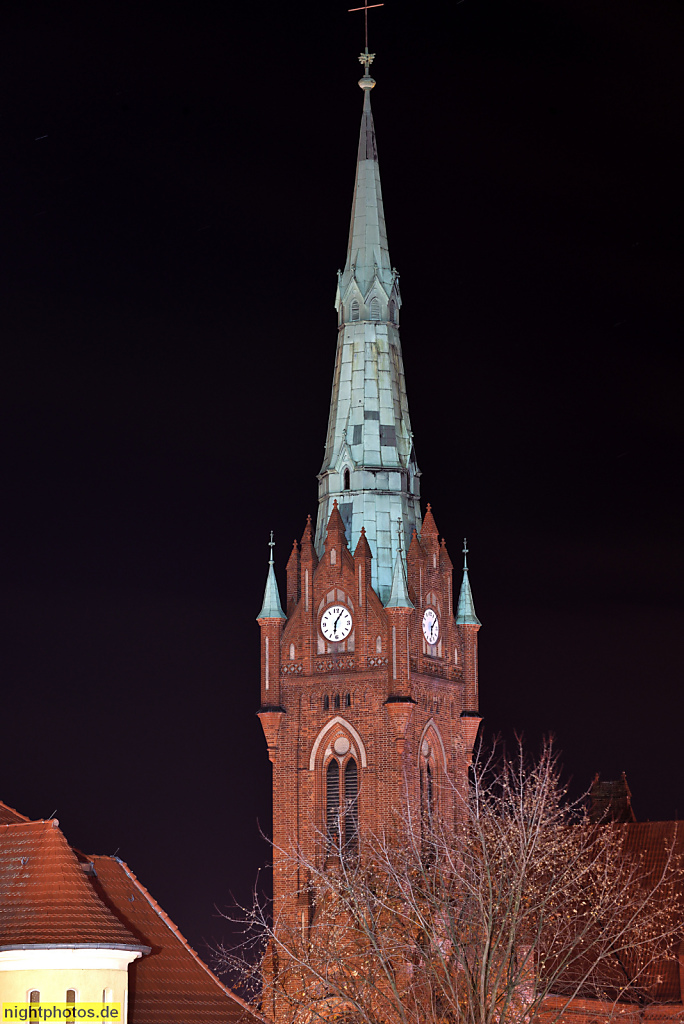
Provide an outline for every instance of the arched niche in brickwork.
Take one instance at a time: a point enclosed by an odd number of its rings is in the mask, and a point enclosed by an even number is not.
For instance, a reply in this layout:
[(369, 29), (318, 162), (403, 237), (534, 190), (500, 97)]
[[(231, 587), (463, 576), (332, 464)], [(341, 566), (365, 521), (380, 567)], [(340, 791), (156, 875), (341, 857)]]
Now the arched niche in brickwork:
[(444, 796), (442, 792), (444, 780), (448, 776), (446, 753), (440, 732), (434, 720), (430, 719), (423, 730), (419, 741), (418, 752), (418, 763), (420, 787), (421, 820), (423, 827), (427, 827), (436, 813), (444, 813)]
[(321, 599), (318, 605), (317, 614), (320, 615), (326, 606), (335, 603), (346, 605), (353, 614), (355, 610), (354, 602), (346, 591), (338, 587), (339, 588), (331, 588)]
[(367, 757), (365, 747), (358, 732), (350, 723), (340, 716), (335, 716), (324, 725), (315, 740), (310, 755), (309, 768), (312, 772), (316, 767), (317, 763), (322, 761), (327, 745), (324, 741), (329, 737), (331, 741), (336, 738), (332, 734), (337, 732), (341, 735), (347, 733), (350, 741), (356, 748), (362, 769), (367, 767)]
[[(442, 760), (442, 766), (445, 773), (448, 773), (447, 759), (445, 747), (438, 727), (433, 718), (431, 718), (424, 728), (420, 738), (418, 749), (421, 753), (425, 740), (432, 748), (437, 747), (441, 750)], [(430, 742), (434, 735), (434, 741)]]

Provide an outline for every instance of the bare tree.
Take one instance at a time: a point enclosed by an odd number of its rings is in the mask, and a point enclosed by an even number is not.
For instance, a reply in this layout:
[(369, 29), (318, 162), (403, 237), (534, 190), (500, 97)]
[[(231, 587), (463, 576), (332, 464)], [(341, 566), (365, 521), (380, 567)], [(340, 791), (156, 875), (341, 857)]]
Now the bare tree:
[(617, 1011), (642, 1008), (656, 993), (657, 974), (664, 962), (675, 957), (674, 944), (681, 923), (681, 870), (672, 844), (663, 850), (657, 870), (626, 848), (629, 825), (589, 822), (585, 800), (570, 801), (560, 780), (557, 758), (548, 744), (536, 761), (528, 761), (521, 746), (514, 758), (481, 754), (474, 766), (467, 794), (458, 794), (457, 824), (443, 822), (429, 806), (414, 814), (407, 806), (383, 835), (365, 837), (352, 855), (327, 836), (327, 854), (320, 862), (303, 861), (298, 851), (279, 851), (294, 860), (308, 879), (306, 893), (298, 893), (298, 906), (308, 906), (307, 915), (272, 921), (258, 900), (246, 915), (249, 934), (264, 954), (259, 963), (244, 950), (222, 950), (223, 965), (248, 984), (263, 975), (263, 1011), (282, 1020), (348, 1019), (365, 1024), (525, 1024), (533, 1019), (555, 1024), (575, 999), (592, 1000), (593, 1014), (604, 1021)]

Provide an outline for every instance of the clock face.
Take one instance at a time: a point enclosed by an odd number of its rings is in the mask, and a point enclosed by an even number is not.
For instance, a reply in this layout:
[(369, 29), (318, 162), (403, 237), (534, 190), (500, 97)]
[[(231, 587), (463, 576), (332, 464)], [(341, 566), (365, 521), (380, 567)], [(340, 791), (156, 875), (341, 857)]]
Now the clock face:
[(349, 610), (343, 605), (336, 604), (329, 607), (323, 612), (320, 623), (320, 628), (323, 635), (326, 639), (332, 642), (338, 642), (343, 640), (350, 634), (353, 624), (352, 616)]
[(432, 608), (428, 608), (424, 613), (422, 621), (422, 627), (425, 638), (429, 644), (434, 645), (437, 643), (439, 636), (439, 620), (437, 614)]

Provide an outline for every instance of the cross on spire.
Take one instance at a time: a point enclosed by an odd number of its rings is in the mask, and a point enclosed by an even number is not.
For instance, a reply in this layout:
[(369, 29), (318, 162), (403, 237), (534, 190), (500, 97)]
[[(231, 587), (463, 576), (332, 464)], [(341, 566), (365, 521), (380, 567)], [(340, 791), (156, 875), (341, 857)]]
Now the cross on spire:
[(368, 76), (368, 68), (375, 55), (368, 52), (368, 21), (367, 14), (369, 9), (377, 7), (384, 6), (384, 3), (380, 3), (368, 4), (368, 0), (364, 0), (364, 6), (351, 9), (348, 9), (348, 12), (364, 11), (365, 36), (365, 54), (361, 55), (359, 59), (365, 66), (365, 72)]
[(273, 550), (275, 545), (274, 538), (273, 540), (274, 534), (272, 530), (270, 532), (270, 538), (269, 545), (270, 549), (269, 566), (274, 564), (273, 554)]
[(467, 569), (467, 554), (469, 550), (467, 547), (467, 540), (464, 536), (462, 553), (464, 554), (464, 569)]

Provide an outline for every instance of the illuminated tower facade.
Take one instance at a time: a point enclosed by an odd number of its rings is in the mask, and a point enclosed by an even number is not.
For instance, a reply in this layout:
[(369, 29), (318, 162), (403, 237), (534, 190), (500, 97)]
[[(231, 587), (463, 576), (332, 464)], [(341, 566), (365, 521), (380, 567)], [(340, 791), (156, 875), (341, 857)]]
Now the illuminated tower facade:
[(336, 839), (352, 852), (367, 829), (376, 834), (389, 827), (405, 800), (422, 809), (428, 799), (445, 819), (454, 814), (454, 789), (464, 785), (478, 727), (477, 620), (465, 564), (459, 590), (454, 595), (452, 563), (429, 506), (421, 517), (418, 470), (409, 414), (399, 333), (401, 299), (398, 274), (390, 262), (371, 103), (370, 55), (363, 55), (363, 106), (347, 257), (337, 288), (338, 339), (325, 456), (320, 472), (317, 523), (308, 518), (300, 543), (295, 541), (287, 565), (286, 599), (283, 608), (271, 558), (262, 609), (258, 617), (261, 633), (261, 720), (273, 769), (274, 863), (275, 917), (306, 932), (313, 912), (297, 865), (278, 851), (296, 849), (323, 865)]

